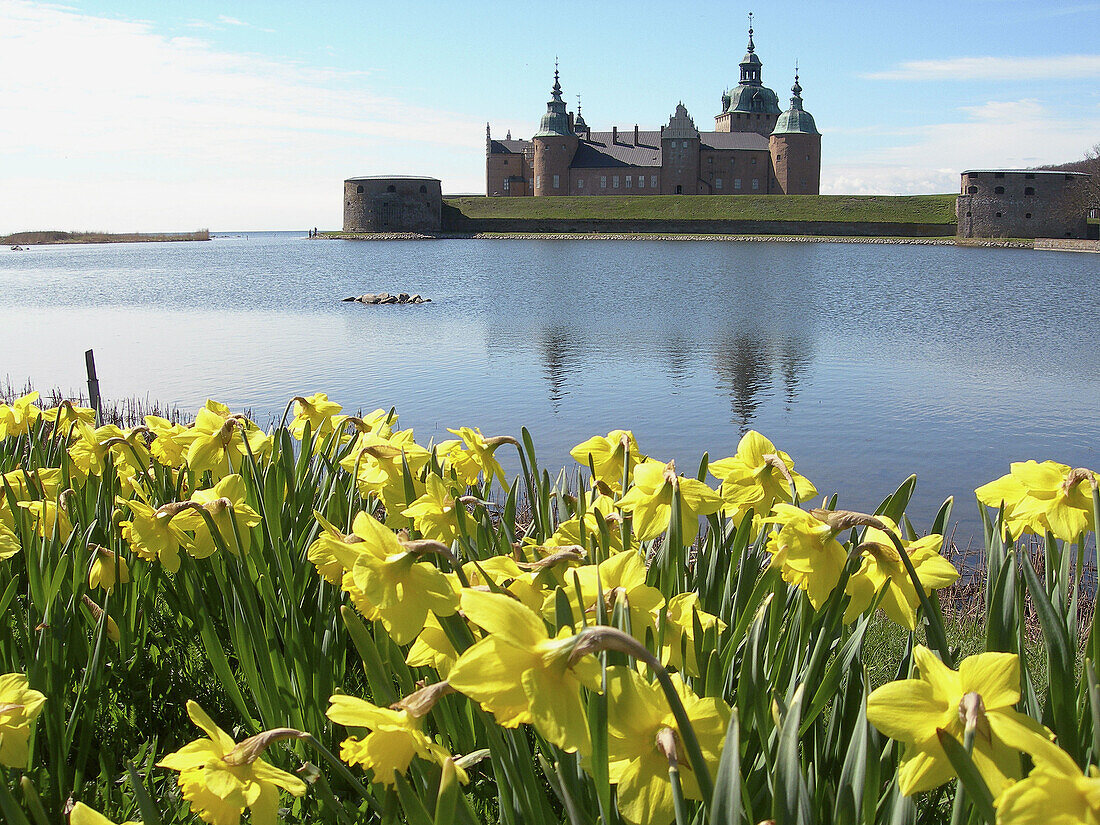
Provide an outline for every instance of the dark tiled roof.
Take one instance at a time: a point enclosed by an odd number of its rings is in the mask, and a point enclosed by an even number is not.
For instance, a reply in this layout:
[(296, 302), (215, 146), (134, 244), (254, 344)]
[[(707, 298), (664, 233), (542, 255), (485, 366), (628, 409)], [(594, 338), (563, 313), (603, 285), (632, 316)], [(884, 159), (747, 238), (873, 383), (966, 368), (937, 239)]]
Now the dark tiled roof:
[(532, 146), (531, 141), (519, 140), (500, 140), (492, 139), (490, 142), (490, 152), (494, 154), (508, 153), (517, 154), (522, 154), (525, 149)]
[(702, 148), (745, 150), (769, 150), (769, 139), (761, 134), (752, 132), (700, 132)]
[(616, 140), (612, 142), (612, 132), (591, 132), (588, 140), (582, 140), (571, 164), (572, 168), (594, 168), (624, 166), (649, 167), (657, 167), (661, 166), (660, 131), (639, 131), (638, 143), (634, 144), (634, 130), (630, 129), (620, 131)]

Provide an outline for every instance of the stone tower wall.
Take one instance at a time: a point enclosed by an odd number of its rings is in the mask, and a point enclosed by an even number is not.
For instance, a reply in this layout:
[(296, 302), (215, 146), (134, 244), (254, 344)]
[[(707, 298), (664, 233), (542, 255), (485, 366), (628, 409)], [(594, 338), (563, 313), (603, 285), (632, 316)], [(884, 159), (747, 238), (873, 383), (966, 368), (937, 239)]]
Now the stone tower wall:
[(715, 131), (724, 132), (755, 132), (766, 137), (770, 135), (774, 128), (780, 114), (732, 112), (725, 112), (715, 117)]
[[(534, 178), (533, 195), (540, 196), (570, 195), (570, 167), (579, 143), (578, 137), (572, 136), (538, 136), (533, 139), (534, 145)], [(559, 184), (554, 186), (555, 175)]]
[(820, 135), (804, 134), (782, 134), (771, 136), (769, 140), (772, 164), (777, 185), (776, 193), (794, 195), (820, 195), (821, 141)]
[(346, 179), (344, 183), (344, 232), (409, 232), (432, 233), (440, 231), (442, 205), (441, 184), (439, 180), (430, 178), (374, 177)]
[(1087, 235), (1086, 212), (1083, 193), (1089, 176), (1080, 174), (1022, 170), (969, 171), (962, 174), (960, 195), (956, 204), (959, 237), (1064, 238), (1084, 239)]

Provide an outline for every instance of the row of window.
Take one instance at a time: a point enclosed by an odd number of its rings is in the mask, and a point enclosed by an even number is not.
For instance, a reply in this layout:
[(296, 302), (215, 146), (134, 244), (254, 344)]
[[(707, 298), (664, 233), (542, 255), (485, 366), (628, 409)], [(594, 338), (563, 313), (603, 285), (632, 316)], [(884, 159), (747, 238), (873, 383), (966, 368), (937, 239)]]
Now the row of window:
[[(389, 193), (396, 193), (396, 186), (392, 185), (388, 185), (386, 191)], [(425, 185), (421, 185), (419, 188), (419, 193), (427, 193), (427, 189)], [(363, 185), (358, 185), (356, 191), (360, 194), (364, 192), (364, 188)]]
[[(1034, 187), (1029, 186), (1024, 188), (1024, 196), (1033, 196), (1037, 193)], [(973, 185), (967, 186), (967, 194), (973, 195), (978, 193), (978, 187)], [(1005, 186), (997, 186), (993, 189), (995, 194), (1005, 194)]]
[[(714, 179), (714, 186), (715, 190), (722, 190), (724, 185), (723, 179), (720, 176)], [(733, 190), (742, 190), (742, 178), (734, 178), (733, 183)], [(752, 179), (751, 186), (752, 190), (759, 190), (759, 179)]]
[[(646, 175), (629, 175), (625, 176), (613, 175), (611, 179), (611, 188), (619, 190), (621, 183), (623, 188), (631, 188), (646, 189)], [(649, 188), (658, 189), (658, 175), (649, 175)], [(554, 174), (551, 183), (553, 189), (560, 189), (560, 175)], [(733, 178), (733, 190), (738, 191), (742, 190), (742, 178)], [(714, 180), (714, 190), (722, 190), (724, 186), (723, 178), (719, 177)], [(600, 176), (599, 189), (608, 189), (608, 176)], [(751, 180), (751, 188), (758, 191), (760, 187), (760, 181), (757, 177)], [(535, 185), (538, 190), (542, 188), (541, 174), (535, 178)], [(577, 188), (582, 190), (585, 186), (585, 181), (582, 177), (577, 182)], [(504, 190), (509, 191), (509, 179), (504, 179)]]

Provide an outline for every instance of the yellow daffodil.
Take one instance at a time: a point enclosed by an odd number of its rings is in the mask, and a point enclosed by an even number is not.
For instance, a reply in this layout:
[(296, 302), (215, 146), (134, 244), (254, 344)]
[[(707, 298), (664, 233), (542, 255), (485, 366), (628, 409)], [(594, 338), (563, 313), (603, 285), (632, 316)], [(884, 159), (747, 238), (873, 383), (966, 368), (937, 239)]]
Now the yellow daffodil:
[[(363, 700), (345, 695), (332, 695), (327, 713), (329, 719), (341, 725), (367, 729), (367, 734), (361, 738), (350, 737), (341, 743), (340, 757), (350, 765), (358, 764), (372, 771), (374, 782), (391, 786), (395, 784), (395, 775), (406, 773), (414, 756), (441, 765), (452, 756), (448, 750), (428, 737), (422, 729), (422, 717), (405, 708), (381, 708)], [(460, 781), (466, 782), (465, 771), (460, 771)]]
[(39, 537), (50, 538), (54, 535), (55, 528), (61, 541), (66, 541), (72, 533), (73, 527), (65, 507), (59, 505), (54, 501), (19, 501), (18, 506), (29, 512), (33, 518), (34, 528)]
[(186, 460), (187, 466), (198, 476), (209, 470), (216, 481), (235, 471), (235, 467), (245, 460), (250, 451), (255, 457), (268, 452), (271, 447), (270, 437), (245, 417), (231, 414), (224, 405), (209, 401), (199, 410), (194, 425), (184, 434), (189, 442)]
[(779, 568), (785, 581), (805, 591), (815, 609), (823, 605), (838, 583), (846, 561), (845, 551), (833, 536), (833, 530), (829, 525), (803, 510), (792, 505), (780, 503), (775, 505), (770, 520), (782, 528), (769, 536), (766, 548), (772, 555), (771, 566)]
[(406, 663), (411, 667), (432, 667), (445, 679), (459, 656), (442, 626), (434, 614), (429, 613), (426, 618), (424, 627), (411, 646), (406, 657)]
[(70, 401), (66, 400), (59, 405), (42, 411), (41, 418), (50, 423), (63, 432), (67, 433), (68, 428), (78, 420), (90, 425), (94, 425), (96, 418), (95, 409), (77, 406)]
[(363, 496), (382, 495), (385, 490), (404, 487), (403, 461), (409, 465), (410, 470), (415, 476), (429, 461), (432, 453), (415, 442), (413, 430), (409, 429), (385, 435), (373, 430), (360, 434), (346, 456), (341, 461), (341, 468), (355, 475), (357, 487)]
[[(610, 781), (617, 785), (618, 809), (624, 820), (634, 825), (666, 825), (674, 819), (674, 799), (669, 774), (670, 758), (677, 761), (683, 793), (687, 798), (702, 799), (700, 789), (682, 748), (680, 731), (663, 691), (657, 684), (651, 684), (629, 667), (615, 666), (608, 669), (608, 763)], [(709, 762), (718, 763), (730, 712), (719, 698), (698, 698), (683, 682), (677, 674), (672, 679), (695, 733), (704, 756)], [(672, 754), (666, 751), (670, 743), (675, 750)]]
[(39, 392), (31, 392), (16, 399), (10, 404), (0, 404), (0, 440), (11, 437), (27, 434), (41, 415), (41, 410), (34, 404), (39, 398)]
[[(113, 821), (81, 802), (77, 802), (73, 807), (69, 815), (69, 825), (116, 825)], [(127, 821), (118, 825), (141, 825), (141, 822)]]
[(190, 541), (179, 525), (172, 523), (182, 507), (180, 503), (174, 503), (156, 510), (142, 501), (120, 499), (119, 503), (129, 508), (131, 512), (131, 518), (120, 523), (123, 538), (138, 557), (148, 561), (158, 561), (171, 573), (177, 572), (180, 564), (179, 553), (181, 546), (190, 547)]
[[(637, 550), (639, 545), (636, 535), (631, 535), (629, 549), (623, 546), (622, 533), (618, 528), (622, 519), (613, 498), (607, 495), (597, 495), (587, 505), (583, 519), (584, 535), (582, 536), (581, 519), (577, 517), (560, 522), (554, 533), (538, 546), (547, 549), (553, 548), (591, 545), (594, 537), (599, 535), (599, 525), (596, 513), (601, 515), (609, 529), (609, 548), (613, 553), (622, 551), (626, 549)], [(524, 541), (529, 544), (535, 544), (534, 538), (530, 537)]]
[(419, 553), (401, 544), (394, 533), (373, 518), (368, 517), (357, 524), (357, 532), (368, 546), (369, 552), (361, 553), (355, 561), (351, 574), (355, 584), (376, 610), (377, 616), (396, 643), (402, 645), (409, 643), (422, 631), (429, 611), (441, 616), (454, 614), (458, 600), (449, 580), (437, 567), (419, 560)]
[[(26, 501), (41, 498), (49, 500), (56, 500), (61, 490), (64, 479), (62, 470), (58, 468), (41, 467), (33, 470), (28, 470), (21, 468), (3, 474), (3, 481), (12, 491), (18, 501)], [(0, 520), (3, 520), (3, 508), (6, 503), (6, 496), (0, 500)], [(14, 522), (7, 522), (10, 526), (14, 526)], [(1, 491), (4, 485), (0, 485)]]
[(632, 431), (626, 430), (613, 430), (605, 436), (594, 436), (574, 447), (569, 454), (584, 467), (588, 469), (590, 460), (595, 473), (595, 480), (602, 482), (614, 492), (621, 493), (625, 469), (628, 481), (632, 480), (634, 467), (644, 459), (640, 452)]
[(75, 430), (76, 438), (68, 450), (74, 470), (83, 478), (102, 475), (105, 469), (107, 456), (112, 450), (112, 445), (106, 443), (112, 439), (125, 439), (125, 433), (115, 425), (105, 425), (96, 429), (82, 421), (78, 421)]
[[(231, 474), (219, 480), (212, 489), (194, 491), (190, 501), (199, 505), (210, 514), (221, 536), (230, 552), (235, 554), (248, 552), (251, 540), (250, 528), (257, 526), (261, 520), (260, 515), (246, 502), (247, 488), (243, 478), (237, 474)], [(196, 558), (206, 558), (213, 554), (217, 548), (214, 537), (201, 513), (194, 509), (186, 509), (173, 519), (180, 529), (193, 531), (195, 539), (187, 545), (188, 552)]]
[(1100, 821), (1100, 773), (1095, 766), (1089, 766), (1088, 773), (1084, 774), (1071, 757), (1052, 743), (1048, 747), (1036, 748), (1030, 752), (1036, 766), (1028, 777), (1007, 787), (995, 801), (997, 825), (1097, 825)]
[(1067, 541), (1075, 541), (1082, 532), (1096, 529), (1092, 522), (1092, 493), (1100, 476), (1088, 469), (1072, 469), (1067, 465), (1051, 461), (1038, 462), (1032, 460), (1011, 463), (1009, 474), (978, 488), (975, 492), (980, 503), (996, 508), (1005, 505), (1005, 527), (1014, 538), (1024, 533), (1043, 534), (1048, 530), (1057, 538)]
[(93, 545), (88, 545), (94, 557), (89, 570), (89, 588), (94, 589), (102, 587), (105, 591), (110, 592), (116, 584), (130, 582), (129, 568), (125, 558), (118, 556), (113, 552), (106, 548)]
[(148, 414), (145, 418), (145, 426), (153, 433), (154, 437), (150, 449), (153, 458), (162, 465), (175, 469), (181, 468), (185, 462), (191, 439), (188, 434), (189, 428), (164, 418)]
[(310, 426), (312, 437), (316, 442), (320, 442), (333, 431), (333, 419), (341, 412), (342, 408), (340, 404), (330, 401), (326, 393), (317, 393), (308, 397), (297, 396), (293, 400), (294, 417), (288, 427), (290, 434), (300, 441), (304, 436), (306, 424)]
[(22, 673), (0, 675), (0, 765), (12, 768), (25, 769), (28, 758), (28, 743), (32, 728), (46, 701), (46, 697), (40, 692), (30, 689), (27, 677)]
[(949, 669), (927, 648), (918, 645), (912, 653), (920, 677), (891, 682), (875, 690), (867, 699), (867, 718), (880, 732), (907, 745), (898, 771), (899, 789), (908, 796), (937, 787), (955, 776), (955, 772), (940, 743), (936, 730), (944, 729), (962, 743), (964, 736), (964, 724), (961, 712), (964, 698), (976, 693), (981, 709), (971, 757), (995, 797), (1022, 772), (1019, 752), (1045, 748), (1050, 739), (1049, 733), (1035, 721), (1012, 709), (1020, 697), (1020, 668), (1018, 655), (1006, 653), (986, 653), (968, 657), (962, 661), (957, 672)]
[(549, 635), (541, 618), (518, 601), (502, 594), (464, 589), (461, 595), (461, 607), (467, 619), (485, 630), (488, 635), (465, 651), (451, 669), (448, 680), (452, 687), (476, 701), (506, 728), (530, 722), (547, 739), (566, 751), (586, 753), (590, 750), (589, 730), (580, 689), (599, 690), (601, 671), (597, 659), (589, 653), (572, 662), (576, 638), (565, 629), (554, 638)]
[(345, 535), (316, 512), (315, 516), (324, 529), (307, 550), (307, 556), (322, 577), (348, 594), (355, 608), (366, 618), (373, 621), (380, 618), (377, 609), (356, 584), (352, 572), (360, 555), (373, 554), (384, 560), (387, 547), (376, 541), (369, 541), (373, 536), (370, 522), (375, 521), (370, 515), (361, 512), (354, 517), (351, 535)]
[(214, 723), (196, 702), (188, 700), (187, 711), (193, 723), (207, 734), (207, 738), (196, 740), (158, 762), (157, 766), (179, 772), (178, 783), (184, 798), (190, 803), (192, 812), (211, 825), (238, 825), (241, 815), (246, 808), (251, 811), (251, 821), (256, 825), (276, 825), (280, 787), (295, 796), (302, 796), (307, 788), (302, 780), (271, 765), (261, 758), (265, 744), (264, 734), (238, 744)]
[(456, 503), (444, 480), (433, 474), (429, 474), (426, 480), (426, 489), (424, 494), (414, 501), (411, 506), (402, 511), (403, 515), (411, 518), (416, 528), (424, 538), (435, 540), (448, 545), (454, 541), (457, 535), (458, 524), (455, 512)]
[[(95, 602), (86, 592), (82, 597), (82, 603), (87, 607), (91, 614), (93, 621), (97, 624), (103, 617), (105, 612), (100, 605)], [(121, 639), (120, 630), (115, 619), (106, 613), (106, 633), (109, 639), (118, 645)]]
[(736, 514), (735, 519), (750, 510), (759, 515), (766, 515), (777, 502), (793, 502), (791, 489), (792, 483), (802, 502), (816, 496), (816, 488), (809, 480), (794, 471), (794, 462), (786, 452), (777, 449), (773, 443), (758, 432), (750, 430), (741, 438), (736, 453), (733, 457), (710, 462), (709, 472), (722, 483), (719, 491), (724, 501), (724, 508)]
[(508, 436), (488, 438), (484, 437), (479, 428), (461, 427), (448, 430), (461, 438), (461, 446), (457, 441), (445, 442), (439, 445), (439, 450), (445, 452), (444, 457), (449, 466), (453, 468), (460, 482), (469, 485), (476, 483), (479, 474), (483, 474), (486, 486), (490, 484), (495, 477), (503, 487), (507, 487), (504, 471), (494, 455), (496, 449), (503, 443), (516, 444), (515, 440)]
[(668, 600), (665, 610), (666, 618), (664, 637), (661, 653), (661, 660), (666, 667), (678, 670), (691, 676), (698, 676), (700, 672), (696, 649), (695, 624), (697, 619), (701, 629), (705, 632), (716, 625), (720, 633), (727, 626), (717, 617), (699, 608), (699, 595), (693, 591), (674, 596)]
[[(647, 629), (656, 636), (656, 617), (665, 600), (660, 590), (646, 584), (646, 567), (643, 555), (635, 550), (613, 555), (598, 565), (587, 565), (576, 568), (566, 575), (563, 590), (569, 600), (576, 623), (580, 625), (583, 613), (586, 617), (586, 623), (592, 623), (596, 620), (598, 591), (602, 589), (608, 616), (616, 603), (622, 601), (628, 606), (632, 634), (644, 643)], [(555, 611), (556, 593), (548, 592), (543, 607), (543, 616), (553, 617)], [(580, 586), (580, 597), (584, 604), (578, 603), (577, 581)]]
[(640, 541), (648, 541), (665, 532), (671, 523), (673, 494), (675, 489), (679, 490), (681, 506), (681, 537), (684, 545), (690, 545), (699, 533), (699, 517), (717, 512), (722, 507), (722, 500), (716, 492), (698, 480), (677, 475), (673, 461), (666, 464), (656, 460), (648, 459), (636, 466), (634, 484), (617, 504), (622, 510), (632, 513), (634, 531)]
[[(887, 587), (881, 607), (892, 621), (913, 631), (917, 625), (916, 611), (920, 603), (920, 598), (894, 545), (887, 533), (869, 526), (858, 549), (862, 552), (861, 568), (850, 578), (845, 592), (852, 596), (843, 621), (849, 622), (866, 610), (880, 589)], [(958, 578), (958, 572), (950, 562), (940, 554), (944, 536), (934, 534), (911, 541), (902, 540), (902, 546), (911, 560), (926, 594), (953, 584)], [(878, 520), (884, 523), (895, 535), (900, 536), (897, 525), (886, 516), (877, 516)]]
[(0, 519), (0, 561), (10, 558), (21, 551), (21, 545), (17, 537), (11, 528), (5, 523), (3, 519)]

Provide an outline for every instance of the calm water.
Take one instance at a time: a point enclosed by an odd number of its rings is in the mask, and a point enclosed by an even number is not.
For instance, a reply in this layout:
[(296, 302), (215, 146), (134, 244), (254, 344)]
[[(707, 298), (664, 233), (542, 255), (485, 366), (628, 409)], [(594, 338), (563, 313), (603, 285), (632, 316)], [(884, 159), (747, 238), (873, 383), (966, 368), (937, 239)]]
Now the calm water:
[[(395, 405), (421, 440), (468, 423), (491, 435), (531, 428), (543, 465), (563, 467), (572, 444), (619, 426), (633, 428), (644, 451), (693, 471), (704, 449), (714, 458), (731, 454), (745, 428), (759, 429), (794, 456), (799, 469), (850, 508), (872, 508), (912, 471), (919, 478), (913, 521), (925, 529), (943, 498), (955, 494), (961, 535), (975, 528), (972, 488), (1007, 471), (1010, 460), (1054, 458), (1075, 465), (1100, 466), (1100, 255), (1010, 250), (834, 244), (518, 241), (358, 242), (308, 241), (295, 232), (217, 238), (209, 243), (38, 247), (22, 253), (0, 252), (0, 376), (42, 387), (83, 388), (83, 350), (93, 346), (105, 397), (142, 396), (194, 409), (208, 396), (254, 411), (262, 423), (293, 395), (324, 391), (350, 409)], [(386, 290), (420, 292), (434, 301), (425, 306), (377, 307), (340, 303), (342, 297)]]

